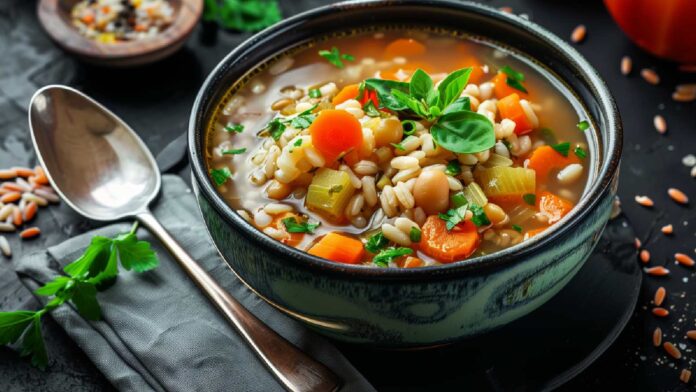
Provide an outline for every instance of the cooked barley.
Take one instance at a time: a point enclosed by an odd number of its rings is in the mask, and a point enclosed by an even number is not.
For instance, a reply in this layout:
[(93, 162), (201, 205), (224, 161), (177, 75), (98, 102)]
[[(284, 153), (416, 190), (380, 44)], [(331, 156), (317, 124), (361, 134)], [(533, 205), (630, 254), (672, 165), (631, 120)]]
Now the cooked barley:
[(674, 257), (677, 262), (682, 265), (688, 267), (692, 267), (696, 265), (696, 261), (692, 258), (686, 254), (682, 253), (675, 253)]
[(653, 70), (651, 69), (645, 68), (640, 71), (640, 74), (643, 79), (650, 84), (655, 85), (659, 84), (660, 80), (660, 78), (658, 74)]
[(582, 25), (579, 25), (572, 31), (571, 36), (571, 41), (574, 43), (579, 43), (583, 41), (585, 39), (587, 30), (585, 26), (581, 24)]
[(621, 60), (621, 64), (620, 68), (623, 75), (627, 75), (631, 73), (632, 67), (632, 59), (628, 56), (623, 56)]
[(662, 115), (656, 115), (655, 117), (654, 115), (653, 123), (656, 130), (661, 134), (665, 134), (667, 131), (667, 125), (666, 121)]
[(674, 188), (669, 188), (668, 191), (668, 195), (676, 202), (680, 204), (688, 204), (688, 198), (685, 193), (678, 189)]
[(665, 342), (664, 344), (663, 342), (663, 347), (667, 353), (671, 356), (676, 359), (681, 359), (682, 355), (680, 351), (670, 342)]
[(410, 246), (412, 243), (409, 237), (409, 235), (401, 231), (391, 224), (386, 223), (382, 225), (382, 231), (385, 237), (391, 241), (403, 246)]
[(654, 297), (654, 302), (656, 306), (661, 306), (666, 296), (666, 289), (663, 287), (659, 287), (656, 291)]

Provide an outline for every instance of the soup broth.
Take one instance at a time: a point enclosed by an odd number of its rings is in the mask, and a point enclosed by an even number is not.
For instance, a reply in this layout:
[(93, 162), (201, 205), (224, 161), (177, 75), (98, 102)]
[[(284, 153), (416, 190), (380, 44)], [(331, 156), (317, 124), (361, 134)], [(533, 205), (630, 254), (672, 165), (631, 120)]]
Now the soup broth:
[(211, 180), (225, 200), (255, 227), (279, 241), (336, 262), (391, 267), (415, 267), (454, 262), (497, 251), (521, 243), (558, 223), (580, 200), (593, 169), (588, 141), (592, 136), (588, 117), (579, 103), (551, 73), (531, 61), (489, 43), (453, 33), (396, 29), (326, 38), (292, 50), (255, 69), (243, 81), (231, 87), (211, 119), (204, 148)]

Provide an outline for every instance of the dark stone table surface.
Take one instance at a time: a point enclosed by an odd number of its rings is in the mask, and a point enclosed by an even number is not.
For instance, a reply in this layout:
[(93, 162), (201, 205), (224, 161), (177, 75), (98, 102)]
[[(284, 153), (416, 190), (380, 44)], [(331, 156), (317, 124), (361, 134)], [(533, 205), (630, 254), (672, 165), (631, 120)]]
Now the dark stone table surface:
[[(588, 32), (586, 41), (577, 46), (606, 80), (619, 105), (625, 128), (624, 148), (619, 191), (625, 215), (652, 254), (652, 265), (667, 265), (673, 272), (668, 278), (645, 278), (638, 305), (628, 326), (613, 346), (593, 365), (561, 389), (569, 391), (660, 390), (693, 390), (694, 380), (687, 386), (678, 381), (681, 368), (691, 368), (696, 374), (694, 344), (684, 339), (685, 330), (696, 329), (694, 271), (673, 265), (672, 255), (677, 251), (694, 255), (696, 225), (693, 206), (678, 206), (666, 196), (667, 187), (678, 187), (694, 198), (696, 188), (687, 168), (680, 162), (683, 156), (696, 152), (696, 103), (675, 103), (670, 99), (675, 83), (696, 82), (696, 75), (679, 73), (675, 64), (657, 59), (641, 51), (627, 39), (613, 22), (600, 1), (556, 2), (538, 0), (494, 1), (485, 2), (494, 6), (509, 6), (566, 39), (577, 24), (586, 24)], [(52, 83), (72, 85), (91, 95), (123, 118), (137, 130), (155, 154), (186, 130), (191, 103), (205, 76), (226, 53), (250, 35), (221, 31), (211, 34), (199, 27), (184, 49), (169, 59), (154, 65), (126, 71), (95, 68), (78, 62), (54, 47), (37, 23), (34, 0), (1, 0), (0, 5), (0, 167), (34, 163), (27, 130), (26, 107), (31, 95), (38, 87)], [(35, 369), (7, 348), (0, 348), (0, 390), (25, 391), (110, 390), (110, 385), (61, 329), (48, 318), (44, 329), (52, 364), (45, 372)], [(0, 258), (0, 292), (10, 294), (0, 297), (0, 310), (28, 308), (34, 305), (29, 293), (15, 281), (11, 261)], [(23, 244), (13, 240), (15, 256), (53, 244), (60, 238), (85, 229), (84, 224), (56, 228), (57, 235), (45, 234), (39, 241)], [(663, 351), (652, 346), (650, 336), (656, 326), (662, 327), (670, 340), (680, 343), (684, 357), (678, 361), (668, 358)], [(662, 285), (668, 290), (666, 305), (672, 314), (666, 319), (656, 319), (649, 312), (654, 289)], [(290, 15), (327, 2), (303, 0), (282, 2), (283, 15)], [(661, 85), (653, 86), (642, 81), (635, 70), (651, 66), (662, 76)], [(659, 135), (652, 126), (652, 117), (660, 112), (667, 119), (669, 130), (666, 135)], [(635, 71), (627, 78), (619, 73), (619, 62), (622, 55), (631, 55)], [(634, 204), (633, 196), (644, 194), (654, 198), (657, 208), (647, 209)], [(660, 233), (659, 228), (668, 223), (674, 224), (675, 234), (668, 237)], [(39, 223), (46, 229), (54, 218), (46, 214)], [(186, 177), (188, 170), (184, 164), (178, 171)]]

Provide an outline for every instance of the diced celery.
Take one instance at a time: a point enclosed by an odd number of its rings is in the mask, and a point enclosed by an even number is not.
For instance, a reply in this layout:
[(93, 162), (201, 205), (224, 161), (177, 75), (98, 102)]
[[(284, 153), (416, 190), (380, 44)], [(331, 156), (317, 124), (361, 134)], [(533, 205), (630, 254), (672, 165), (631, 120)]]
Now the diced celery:
[(327, 214), (330, 219), (338, 220), (342, 217), (344, 209), (355, 191), (351, 183), (349, 176), (346, 172), (325, 168), (321, 168), (316, 172), (308, 189), (306, 200), (307, 209)]
[(381, 175), (383, 176), (377, 181), (376, 186), (379, 190), (381, 190), (387, 185), (392, 185), (392, 183), (389, 177), (385, 175)]
[(464, 188), (463, 192), (464, 196), (470, 204), (478, 205), (482, 207), (486, 205), (488, 202), (487, 198), (480, 186), (476, 183), (472, 182)]
[(522, 195), (535, 192), (536, 182), (535, 170), (519, 167), (508, 167), (498, 166), (486, 169), (477, 169), (474, 174), (476, 180), (480, 185), (487, 198), (494, 197), (521, 196)]
[(513, 162), (512, 160), (508, 158), (498, 154), (491, 154), (489, 158), (483, 165), (484, 166), (489, 168), (493, 167), (502, 166), (512, 166)]

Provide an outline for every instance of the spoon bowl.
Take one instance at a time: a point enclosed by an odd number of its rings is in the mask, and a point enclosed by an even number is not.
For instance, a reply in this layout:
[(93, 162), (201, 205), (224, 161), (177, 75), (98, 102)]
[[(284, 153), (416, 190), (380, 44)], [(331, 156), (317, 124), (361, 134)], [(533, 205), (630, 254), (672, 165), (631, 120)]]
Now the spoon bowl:
[(161, 179), (155, 159), (142, 141), (129, 126), (109, 110), (81, 92), (67, 86), (51, 85), (38, 90), (32, 98), (29, 108), (29, 122), (34, 148), (50, 182), (65, 202), (81, 215), (97, 221), (111, 221), (126, 218), (135, 218), (159, 239), (183, 269), (216, 306), (284, 387), (291, 391), (335, 391), (341, 384), (340, 379), (328, 368), (306, 355), (254, 316), (216, 282), (178, 243), (149, 211), (148, 206), (160, 191)]
[(33, 97), (29, 112), (29, 121), (32, 139), (42, 165), (55, 189), (66, 202), (80, 214), (93, 220), (104, 221), (118, 220), (147, 210), (149, 204), (159, 192), (161, 185), (161, 177), (153, 156), (139, 137), (125, 122), (100, 104), (73, 88), (56, 85), (49, 85), (38, 90)]

